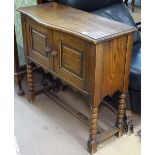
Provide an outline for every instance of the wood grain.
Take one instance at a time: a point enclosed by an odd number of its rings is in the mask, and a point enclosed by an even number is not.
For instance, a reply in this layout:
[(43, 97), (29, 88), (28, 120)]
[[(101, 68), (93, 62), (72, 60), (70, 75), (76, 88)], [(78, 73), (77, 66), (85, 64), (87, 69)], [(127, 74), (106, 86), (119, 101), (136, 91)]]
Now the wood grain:
[(87, 92), (89, 92), (89, 83), (90, 79), (89, 74), (89, 68), (93, 65), (91, 64), (87, 65), (88, 59), (89, 59), (91, 54), (92, 54), (90, 51), (90, 43), (81, 39), (76, 38), (75, 36), (60, 32), (56, 31), (53, 31), (53, 47), (58, 53), (56, 57), (54, 57), (54, 69), (55, 73), (66, 79), (68, 81), (74, 85), (75, 85)]
[(76, 35), (77, 36), (85, 39), (97, 44), (98, 43), (105, 40), (111, 39), (111, 38), (126, 34), (133, 31), (133, 30), (137, 30), (134, 27), (127, 25), (102, 17), (76, 9), (69, 7), (53, 2), (51, 3), (41, 4), (39, 5), (27, 7), (23, 7), (18, 9), (17, 10), (24, 14), (25, 14), (40, 24), (44, 25), (47, 27), (55, 29), (61, 31)]
[(76, 76), (82, 79), (83, 77), (83, 56), (82, 52), (77, 49), (74, 48), (70, 46), (66, 45), (62, 43), (61, 46), (61, 63), (60, 61), (61, 68), (62, 68), (68, 71), (69, 72), (70, 72)]
[[(50, 72), (54, 77), (75, 88), (79, 91), (86, 94), (89, 98), (88, 104), (92, 107), (91, 109), (90, 126), (90, 134), (88, 144), (88, 151), (94, 154), (97, 150), (97, 146), (98, 142), (102, 141), (102, 138), (106, 138), (117, 132), (119, 136), (123, 135), (124, 131), (123, 119), (125, 114), (126, 98), (125, 94), (128, 88), (128, 85), (130, 69), (131, 54), (133, 41), (133, 33), (135, 28), (101, 17), (93, 15), (89, 13), (54, 3), (50, 3), (46, 4), (42, 4), (37, 6), (26, 7), (18, 9), (22, 15), (22, 24), (24, 41), (25, 51), (28, 67), (27, 67), (30, 98), (31, 103), (34, 99), (34, 90), (32, 72), (32, 66), (28, 63), (31, 61), (42, 67), (46, 72)], [(118, 116), (115, 129), (106, 133), (101, 135), (101, 138), (97, 138), (97, 119), (99, 106), (103, 98), (107, 96), (112, 96), (117, 91), (121, 92), (118, 103)], [(73, 108), (69, 108), (71, 110), (75, 111)]]

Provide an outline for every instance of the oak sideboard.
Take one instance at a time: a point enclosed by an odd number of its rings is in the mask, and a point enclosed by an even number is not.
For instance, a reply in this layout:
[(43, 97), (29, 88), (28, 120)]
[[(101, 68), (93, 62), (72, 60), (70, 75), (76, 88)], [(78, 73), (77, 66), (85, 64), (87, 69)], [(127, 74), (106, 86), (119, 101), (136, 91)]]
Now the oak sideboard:
[(118, 101), (118, 111), (116, 123), (109, 135), (116, 134), (120, 137), (124, 132), (124, 127), (123, 123), (124, 119), (126, 102), (126, 93), (128, 90), (128, 83), (129, 79), (131, 55), (133, 40), (133, 33), (136, 28), (114, 21), (66, 6), (52, 2), (50, 3), (41, 4), (33, 6), (19, 8), (18, 10), (21, 14), (23, 35), (25, 54), (27, 62), (27, 73), (30, 96), (29, 94), (29, 99), (32, 103), (35, 96), (31, 62), (33, 62), (40, 66), (45, 70), (66, 83), (80, 92), (88, 95), (89, 99), (89, 104), (91, 105), (90, 129), (90, 134), (88, 142), (88, 150), (91, 154), (97, 151), (97, 144), (107, 137), (101, 133), (97, 135), (97, 126), (98, 110), (101, 100), (108, 95), (112, 96), (115, 92), (119, 91), (120, 93)]

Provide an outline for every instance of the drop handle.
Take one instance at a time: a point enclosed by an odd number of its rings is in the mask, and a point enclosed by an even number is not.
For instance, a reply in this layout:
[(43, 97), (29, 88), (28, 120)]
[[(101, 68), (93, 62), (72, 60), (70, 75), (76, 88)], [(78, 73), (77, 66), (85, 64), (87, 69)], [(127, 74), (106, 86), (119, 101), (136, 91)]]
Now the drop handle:
[(52, 50), (51, 55), (52, 56), (56, 56), (58, 52), (54, 50)]

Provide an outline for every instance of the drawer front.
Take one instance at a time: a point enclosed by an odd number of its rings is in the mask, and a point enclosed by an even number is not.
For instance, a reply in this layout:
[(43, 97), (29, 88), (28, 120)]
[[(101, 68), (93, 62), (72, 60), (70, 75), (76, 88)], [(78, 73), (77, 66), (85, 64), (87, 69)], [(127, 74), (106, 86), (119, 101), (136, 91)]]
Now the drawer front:
[(28, 51), (27, 55), (31, 58), (33, 59), (40, 64), (48, 68), (52, 69), (53, 67), (53, 62), (50, 56), (51, 43), (50, 38), (52, 41), (52, 32), (48, 32), (50, 31), (46, 28), (40, 25), (39, 25), (32, 20), (31, 19), (27, 19), (27, 33), (28, 47)]
[(54, 48), (57, 52), (57, 54), (54, 58), (54, 71), (66, 81), (79, 88), (87, 92), (88, 90), (89, 85), (88, 83), (89, 67), (90, 67), (88, 63), (89, 63), (90, 53), (90, 44), (85, 41), (65, 33), (55, 31), (54, 33), (53, 31), (53, 38)]

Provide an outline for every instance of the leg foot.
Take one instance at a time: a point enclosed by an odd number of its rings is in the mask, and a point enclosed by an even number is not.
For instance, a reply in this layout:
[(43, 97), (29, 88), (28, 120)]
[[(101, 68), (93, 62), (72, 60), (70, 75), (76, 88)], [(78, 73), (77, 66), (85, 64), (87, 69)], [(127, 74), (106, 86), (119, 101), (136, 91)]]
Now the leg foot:
[(88, 143), (88, 152), (92, 154), (97, 152), (97, 145), (95, 141), (89, 140)]
[(27, 66), (27, 76), (29, 89), (29, 93), (28, 100), (31, 102), (29, 103), (33, 103), (34, 99), (34, 87), (33, 78), (32, 71), (33, 73), (32, 68), (32, 67), (29, 63)]
[(98, 111), (98, 107), (92, 107), (91, 110), (91, 115), (90, 130), (90, 135), (88, 143), (88, 150), (91, 154), (96, 152), (97, 150), (96, 136), (97, 134), (97, 123)]

